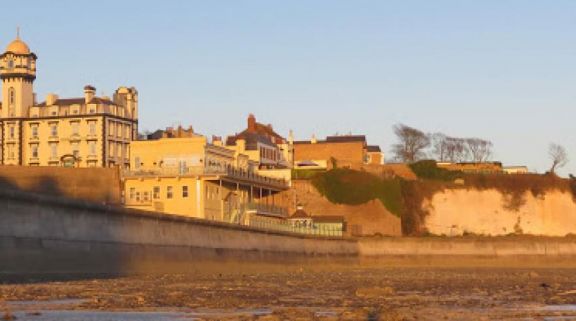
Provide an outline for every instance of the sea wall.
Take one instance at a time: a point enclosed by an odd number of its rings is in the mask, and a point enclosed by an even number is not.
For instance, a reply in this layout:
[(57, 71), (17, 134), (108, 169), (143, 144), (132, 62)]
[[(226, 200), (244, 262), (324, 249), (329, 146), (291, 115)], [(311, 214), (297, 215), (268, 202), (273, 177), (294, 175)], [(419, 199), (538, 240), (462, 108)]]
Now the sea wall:
[(359, 255), (366, 257), (401, 256), (479, 256), (483, 257), (534, 256), (548, 257), (571, 256), (576, 256), (576, 238), (543, 237), (525, 236), (507, 236), (505, 237), (415, 237), (391, 238), (367, 238), (359, 241)]
[(571, 193), (557, 190), (550, 190), (536, 196), (529, 191), (516, 195), (503, 193), (495, 189), (480, 190), (472, 188), (453, 188), (438, 192), (423, 204), (424, 210), (428, 213), (425, 217), (425, 227), (431, 234), (452, 236), (456, 235), (469, 234), (487, 235), (491, 236), (512, 234), (523, 234), (553, 236), (564, 236), (570, 234), (576, 234), (576, 204)]
[(354, 240), (324, 237), (314, 237), (295, 234), (266, 231), (234, 225), (171, 215), (125, 209), (80, 201), (14, 191), (0, 191), (0, 268), (0, 272), (44, 270), (51, 265), (56, 270), (88, 265), (99, 270), (120, 272), (128, 270), (137, 270), (135, 257), (154, 257), (163, 259), (190, 261), (212, 258), (237, 259), (242, 260), (268, 258), (272, 260), (290, 257), (357, 256), (357, 244)]
[(0, 166), (0, 188), (4, 190), (17, 190), (67, 198), (80, 199), (97, 203), (116, 204), (121, 204), (120, 172), (118, 168), (75, 168), (36, 166)]

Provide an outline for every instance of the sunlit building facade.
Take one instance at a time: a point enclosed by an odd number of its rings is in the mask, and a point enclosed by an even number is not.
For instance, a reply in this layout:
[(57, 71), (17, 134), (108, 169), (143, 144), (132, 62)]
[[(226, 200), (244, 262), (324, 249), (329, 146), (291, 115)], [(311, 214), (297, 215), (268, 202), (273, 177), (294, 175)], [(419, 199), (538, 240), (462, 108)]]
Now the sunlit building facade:
[(72, 98), (60, 98), (54, 94), (48, 94), (44, 102), (37, 103), (33, 85), (36, 78), (36, 66), (37, 57), (19, 37), (10, 43), (0, 58), (0, 77), (2, 84), (2, 102), (0, 106), (0, 137), (1, 143), (0, 164), (7, 165), (41, 166), (107, 167), (116, 165), (128, 168), (130, 160), (130, 142), (137, 137), (138, 123), (138, 93), (135, 88), (121, 87), (116, 90), (112, 98), (96, 96), (96, 88), (89, 85), (84, 87), (84, 97)]

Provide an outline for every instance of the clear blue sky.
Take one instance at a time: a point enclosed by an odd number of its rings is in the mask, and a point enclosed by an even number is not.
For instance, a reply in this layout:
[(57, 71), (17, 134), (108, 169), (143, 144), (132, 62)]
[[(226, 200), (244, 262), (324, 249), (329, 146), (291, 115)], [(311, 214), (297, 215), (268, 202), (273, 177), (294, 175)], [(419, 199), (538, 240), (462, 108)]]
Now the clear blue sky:
[(297, 139), (307, 139), (314, 133), (320, 137), (336, 133), (365, 133), (371, 144), (380, 144), (387, 155), (394, 140), (392, 125), (403, 123), (428, 131), (441, 131), (451, 135), (484, 137), (495, 142), (495, 159), (511, 165), (527, 164), (531, 170), (544, 171), (549, 165), (547, 147), (550, 142), (560, 143), (568, 149), (571, 161), (562, 173), (576, 172), (576, 1), (571, 0), (393, 1), (334, 0), (248, 1), (29, 1), (3, 2), (0, 23), (0, 43), (5, 45), (14, 38), (16, 26), (20, 24), (22, 37), (39, 57), (35, 89), (41, 101), (48, 92), (56, 92), (62, 97), (81, 96), (84, 84), (92, 84), (109, 96), (118, 85), (136, 86), (140, 94), (140, 129), (156, 129), (176, 124), (191, 125), (202, 134), (230, 135), (244, 128), (247, 114), (254, 113), (260, 122), (271, 123), (284, 136), (293, 128)]

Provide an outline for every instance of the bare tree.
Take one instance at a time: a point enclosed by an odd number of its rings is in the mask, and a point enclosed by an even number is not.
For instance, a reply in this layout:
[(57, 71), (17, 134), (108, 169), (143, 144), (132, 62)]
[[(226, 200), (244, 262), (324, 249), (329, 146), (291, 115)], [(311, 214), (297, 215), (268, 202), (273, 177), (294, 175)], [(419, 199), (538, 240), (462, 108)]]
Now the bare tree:
[(456, 162), (460, 162), (465, 161), (469, 154), (466, 146), (465, 139), (460, 138), (448, 137), (446, 145), (447, 145), (447, 157), (448, 161), (456, 163)]
[(414, 162), (425, 157), (424, 151), (430, 144), (430, 139), (428, 135), (417, 129), (401, 124), (394, 125), (394, 132), (399, 142), (391, 147), (396, 159), (405, 162)]
[(565, 149), (563, 146), (553, 143), (552, 142), (549, 146), (549, 155), (552, 161), (552, 165), (550, 169), (550, 173), (555, 173), (555, 170), (564, 166), (567, 164), (569, 160)]
[(485, 162), (489, 160), (492, 154), (492, 146), (493, 146), (492, 142), (483, 139), (477, 138), (469, 138), (465, 140), (467, 149), (470, 154), (470, 161), (479, 163), (481, 162)]
[(432, 154), (437, 161), (443, 162), (447, 161), (448, 154), (448, 150), (447, 141), (448, 137), (445, 134), (437, 132), (429, 135), (431, 142), (432, 148)]

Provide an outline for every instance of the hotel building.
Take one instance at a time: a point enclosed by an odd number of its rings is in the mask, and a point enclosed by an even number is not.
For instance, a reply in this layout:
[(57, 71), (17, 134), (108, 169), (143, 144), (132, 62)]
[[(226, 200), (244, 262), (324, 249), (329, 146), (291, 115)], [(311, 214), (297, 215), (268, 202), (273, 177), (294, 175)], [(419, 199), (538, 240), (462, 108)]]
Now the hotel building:
[(137, 138), (138, 122), (138, 93), (135, 88), (119, 87), (112, 97), (96, 97), (96, 88), (89, 86), (84, 87), (84, 96), (77, 98), (60, 98), (54, 94), (49, 94), (44, 102), (37, 103), (33, 87), (36, 77), (37, 57), (18, 36), (6, 48), (5, 52), (0, 55), (0, 76), (2, 88), (2, 102), (0, 106), (0, 165), (94, 167), (107, 167), (117, 165), (128, 168), (130, 158), (130, 142)]

